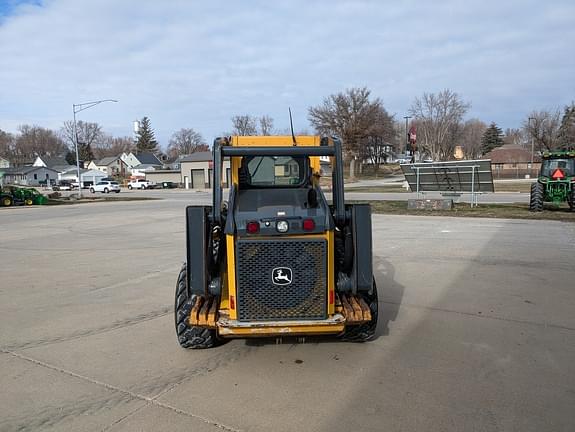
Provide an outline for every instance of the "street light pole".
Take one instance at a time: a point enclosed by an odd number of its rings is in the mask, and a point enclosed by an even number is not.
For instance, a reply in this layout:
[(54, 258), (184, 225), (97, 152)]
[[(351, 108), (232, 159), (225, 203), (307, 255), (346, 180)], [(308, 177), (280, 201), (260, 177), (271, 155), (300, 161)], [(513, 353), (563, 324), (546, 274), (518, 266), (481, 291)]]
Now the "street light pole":
[(406, 154), (409, 148), (409, 139), (408, 124), (408, 120), (412, 117), (410, 116), (404, 116), (405, 122), (405, 128), (406, 146), (406, 152), (405, 152)]
[[(533, 132), (534, 131), (530, 130), (531, 140), (531, 160), (530, 169), (531, 167), (530, 173), (530, 177), (533, 172), (534, 156), (534, 143)], [(531, 117), (529, 117), (528, 120), (528, 126), (532, 125), (531, 124), (531, 120), (535, 120), (535, 118)]]
[(76, 119), (76, 114), (84, 110), (94, 107), (94, 106), (104, 102), (118, 102), (117, 100), (109, 99), (104, 99), (106, 100), (101, 100), (77, 104), (73, 104), (73, 138), (75, 146), (76, 162), (77, 173), (78, 181), (78, 189), (79, 197), (82, 198), (82, 189), (80, 173), (79, 154), (78, 143), (78, 139)]

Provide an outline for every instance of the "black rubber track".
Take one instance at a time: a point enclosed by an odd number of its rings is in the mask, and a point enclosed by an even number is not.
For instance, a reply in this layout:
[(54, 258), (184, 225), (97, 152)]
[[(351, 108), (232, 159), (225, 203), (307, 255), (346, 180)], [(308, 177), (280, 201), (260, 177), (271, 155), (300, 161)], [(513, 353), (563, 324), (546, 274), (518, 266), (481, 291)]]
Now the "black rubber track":
[(529, 208), (531, 212), (532, 211), (538, 212), (543, 210), (544, 196), (544, 187), (540, 182), (536, 182), (531, 185), (530, 202)]
[(378, 297), (376, 284), (374, 280), (372, 292), (371, 294), (361, 294), (370, 308), (372, 317), (371, 321), (360, 325), (347, 327), (343, 334), (339, 336), (343, 341), (358, 342), (364, 342), (374, 339), (378, 320)]
[(191, 310), (199, 297), (196, 295), (189, 295), (187, 287), (187, 265), (184, 263), (178, 277), (175, 296), (175, 326), (179, 344), (184, 348), (191, 349), (201, 349), (210, 348), (216, 346), (218, 341), (215, 330), (194, 326), (190, 326), (187, 320)]
[(570, 197), (569, 206), (570, 204), (570, 210), (573, 212), (575, 212), (575, 185), (573, 185), (571, 190)]

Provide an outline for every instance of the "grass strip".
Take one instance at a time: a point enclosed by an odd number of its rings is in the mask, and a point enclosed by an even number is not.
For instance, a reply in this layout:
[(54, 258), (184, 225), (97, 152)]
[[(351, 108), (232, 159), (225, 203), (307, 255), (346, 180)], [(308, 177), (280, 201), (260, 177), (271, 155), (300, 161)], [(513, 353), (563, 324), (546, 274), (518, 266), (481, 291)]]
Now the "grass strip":
[(477, 207), (471, 208), (469, 203), (454, 203), (454, 208), (451, 210), (407, 210), (407, 201), (356, 201), (370, 204), (372, 209), (372, 213), (381, 214), (388, 214), (430, 216), (474, 217), (491, 218), (525, 219), (530, 220), (552, 220), (568, 222), (575, 222), (575, 212), (572, 212), (567, 205), (555, 206), (547, 204), (542, 212), (530, 212), (527, 204), (518, 203), (512, 204), (481, 204)]

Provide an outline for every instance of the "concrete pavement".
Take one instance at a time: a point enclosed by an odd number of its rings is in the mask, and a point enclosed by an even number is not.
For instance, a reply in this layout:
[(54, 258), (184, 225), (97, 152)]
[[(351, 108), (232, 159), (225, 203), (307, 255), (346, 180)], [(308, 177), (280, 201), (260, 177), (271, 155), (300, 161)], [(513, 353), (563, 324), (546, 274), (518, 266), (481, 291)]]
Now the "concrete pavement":
[(575, 404), (575, 225), (556, 222), (374, 215), (373, 219), (375, 276), (379, 288), (381, 312), (377, 340), (364, 344), (341, 343), (332, 339), (308, 339), (305, 345), (287, 339), (282, 346), (266, 340), (235, 340), (208, 351), (188, 351), (178, 348), (172, 314), (174, 283), (185, 250), (183, 207), (189, 202), (209, 202), (209, 194), (168, 192), (167, 200), (89, 204), (66, 206), (0, 209), (0, 262), (2, 266), (0, 297), (0, 431), (131, 431), (184, 430), (317, 431), (381, 430), (572, 431), (575, 427), (572, 409)]

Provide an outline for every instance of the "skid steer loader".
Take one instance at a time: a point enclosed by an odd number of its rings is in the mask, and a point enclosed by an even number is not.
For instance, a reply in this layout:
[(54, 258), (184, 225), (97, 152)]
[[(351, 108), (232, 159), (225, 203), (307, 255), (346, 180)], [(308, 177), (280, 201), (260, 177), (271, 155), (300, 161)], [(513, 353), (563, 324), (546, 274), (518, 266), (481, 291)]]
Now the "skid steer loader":
[[(368, 204), (345, 204), (341, 144), (339, 139), (315, 136), (235, 136), (216, 139), (213, 146), (213, 206), (187, 206), (186, 213), (187, 256), (177, 280), (175, 302), (175, 324), (179, 344), (185, 348), (209, 348), (226, 338), (269, 337), (320, 335), (336, 335), (346, 340), (367, 341), (374, 337), (378, 315), (378, 298), (372, 267), (371, 211)], [(323, 155), (331, 160), (333, 204), (329, 204), (320, 186), (320, 159)], [(227, 202), (223, 202), (222, 179), (223, 160), (229, 158), (230, 163), (229, 195)]]

